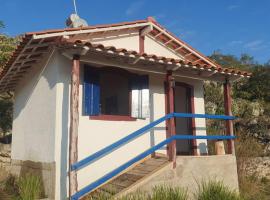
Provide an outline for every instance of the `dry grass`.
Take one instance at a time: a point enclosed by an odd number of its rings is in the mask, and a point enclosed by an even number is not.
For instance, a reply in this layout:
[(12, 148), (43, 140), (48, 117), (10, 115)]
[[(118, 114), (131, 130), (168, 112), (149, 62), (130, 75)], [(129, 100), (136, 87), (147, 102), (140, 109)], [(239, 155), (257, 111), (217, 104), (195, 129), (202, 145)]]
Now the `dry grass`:
[(264, 178), (260, 179), (256, 174), (250, 175), (249, 176), (250, 172), (248, 170), (248, 166), (247, 166), (250, 160), (255, 157), (259, 157), (264, 156), (263, 146), (257, 142), (254, 138), (246, 137), (240, 134), (238, 134), (238, 138), (235, 143), (236, 149), (237, 160), (239, 180), (240, 191), (243, 196), (246, 200), (269, 200), (270, 198), (270, 181), (266, 178)]

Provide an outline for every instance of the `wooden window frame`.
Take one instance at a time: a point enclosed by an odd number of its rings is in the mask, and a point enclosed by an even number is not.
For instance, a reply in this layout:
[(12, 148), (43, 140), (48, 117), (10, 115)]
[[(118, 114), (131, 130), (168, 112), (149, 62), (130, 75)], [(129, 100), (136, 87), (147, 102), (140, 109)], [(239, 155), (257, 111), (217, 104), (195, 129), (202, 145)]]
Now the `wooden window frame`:
[[(89, 116), (89, 119), (91, 120), (95, 120), (112, 121), (135, 121), (138, 119), (131, 116), (131, 105), (132, 97), (131, 86), (129, 86), (129, 115), (109, 115), (105, 114), (93, 115)], [(106, 67), (108, 66), (104, 67), (98, 68), (99, 71), (102, 75), (102, 72), (110, 72), (115, 73), (122, 74), (125, 76), (132, 77), (134, 74), (126, 70), (120, 68), (110, 67)], [(88, 66), (91, 67), (93, 66)]]

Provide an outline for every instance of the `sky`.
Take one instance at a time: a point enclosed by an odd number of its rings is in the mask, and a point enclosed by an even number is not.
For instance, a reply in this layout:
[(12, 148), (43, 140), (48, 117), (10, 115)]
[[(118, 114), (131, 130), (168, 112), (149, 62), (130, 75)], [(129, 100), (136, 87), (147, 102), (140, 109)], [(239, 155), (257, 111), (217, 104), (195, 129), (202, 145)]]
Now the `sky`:
[[(201, 52), (206, 55), (211, 55), (214, 51), (218, 50), (225, 54), (232, 54), (238, 56), (244, 53), (250, 54), (260, 63), (264, 63), (270, 60), (270, 0), (124, 0), (77, 0), (77, 8), (79, 16), (86, 20), (90, 25), (114, 23), (141, 19), (145, 19), (149, 16), (153, 16), (157, 21), (180, 38)], [(6, 27), (2, 32), (11, 36), (15, 36), (27, 32), (63, 28), (65, 27), (65, 21), (70, 14), (74, 12), (73, 0), (1, 0), (0, 7), (0, 20), (3, 21)]]

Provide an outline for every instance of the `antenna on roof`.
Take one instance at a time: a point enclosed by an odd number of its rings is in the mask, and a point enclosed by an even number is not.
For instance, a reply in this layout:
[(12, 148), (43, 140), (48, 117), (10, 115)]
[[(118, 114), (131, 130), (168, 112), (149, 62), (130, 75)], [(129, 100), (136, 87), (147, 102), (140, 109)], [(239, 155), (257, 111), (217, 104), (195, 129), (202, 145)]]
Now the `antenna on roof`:
[(77, 14), (78, 16), (76, 4), (76, 0), (73, 0), (74, 10), (76, 15)]
[(73, 0), (74, 9), (75, 13), (71, 14), (70, 16), (66, 21), (66, 25), (71, 28), (75, 28), (88, 26), (88, 24), (85, 19), (80, 18), (78, 14), (77, 15), (77, 11), (76, 0)]

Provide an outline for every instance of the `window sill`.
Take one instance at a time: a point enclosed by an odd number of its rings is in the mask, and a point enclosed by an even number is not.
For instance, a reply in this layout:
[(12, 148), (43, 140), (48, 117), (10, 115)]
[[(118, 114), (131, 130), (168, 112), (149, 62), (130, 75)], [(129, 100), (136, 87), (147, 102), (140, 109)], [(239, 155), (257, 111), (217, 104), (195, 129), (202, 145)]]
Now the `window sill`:
[(112, 121), (137, 121), (135, 120), (137, 119), (130, 116), (111, 115), (99, 115), (97, 116), (91, 116), (89, 117), (91, 121), (92, 120), (97, 120)]

